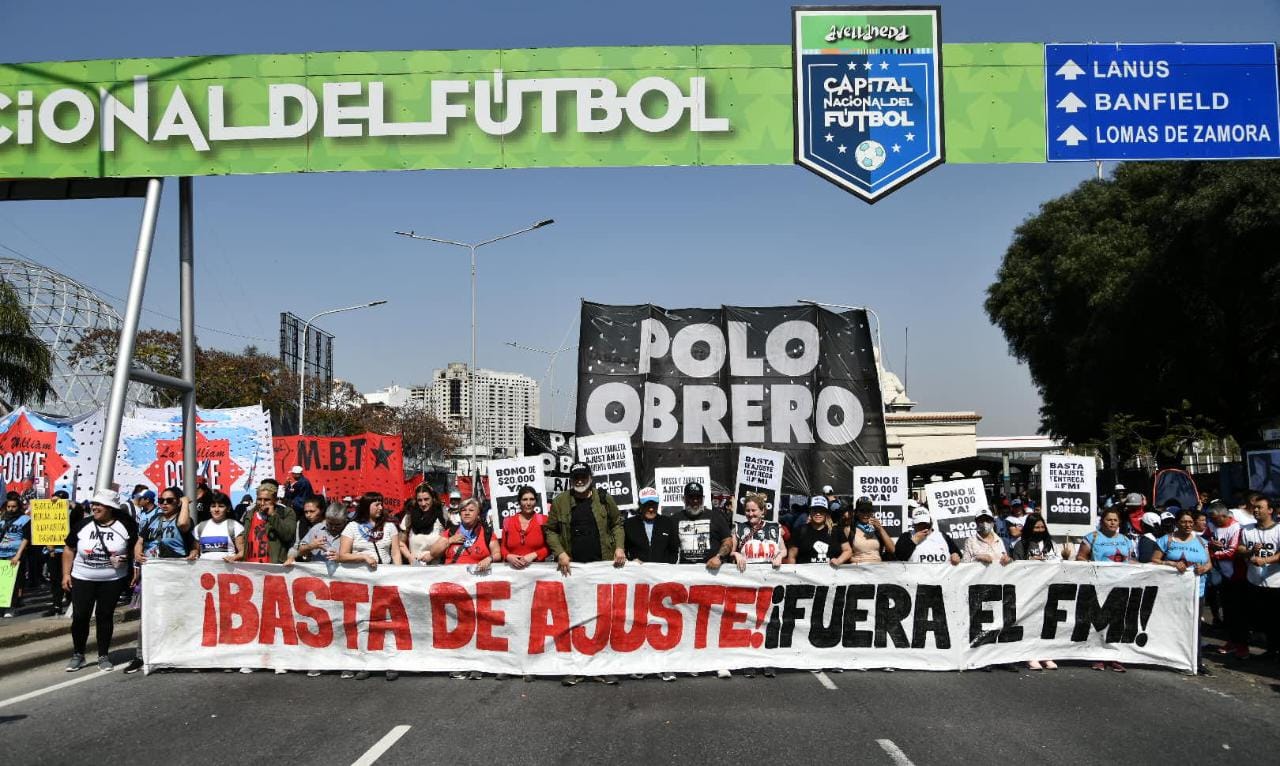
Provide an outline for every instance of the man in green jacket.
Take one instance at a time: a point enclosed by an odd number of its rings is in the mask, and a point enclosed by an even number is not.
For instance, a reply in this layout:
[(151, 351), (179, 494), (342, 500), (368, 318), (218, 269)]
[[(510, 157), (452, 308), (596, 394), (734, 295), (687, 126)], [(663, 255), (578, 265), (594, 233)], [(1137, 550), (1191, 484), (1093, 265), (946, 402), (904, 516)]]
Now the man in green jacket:
[(562, 575), (570, 575), (572, 562), (582, 563), (612, 560), (615, 567), (622, 567), (626, 563), (622, 516), (610, 494), (594, 487), (590, 466), (580, 462), (573, 465), (570, 472), (570, 489), (554, 498), (544, 530), (546, 541)]
[[(622, 567), (626, 563), (622, 515), (610, 494), (594, 486), (590, 467), (580, 461), (572, 466), (570, 472), (570, 489), (554, 498), (543, 532), (548, 546), (560, 572), (565, 576), (571, 575), (571, 562), (585, 563), (612, 559), (615, 567)], [(562, 678), (562, 685), (573, 686), (580, 682), (581, 676), (570, 675)], [(600, 682), (611, 685), (619, 683), (615, 675), (595, 677)]]

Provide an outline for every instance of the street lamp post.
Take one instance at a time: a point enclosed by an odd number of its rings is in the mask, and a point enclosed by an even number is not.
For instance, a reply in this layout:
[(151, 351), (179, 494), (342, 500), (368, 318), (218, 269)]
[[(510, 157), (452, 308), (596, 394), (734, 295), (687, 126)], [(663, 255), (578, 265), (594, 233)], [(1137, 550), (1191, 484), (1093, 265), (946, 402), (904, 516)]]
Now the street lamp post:
[(419, 240), (469, 249), (471, 270), (470, 280), (471, 294), (471, 336), (470, 389), (470, 461), (469, 470), (473, 478), (473, 497), (474, 493), (476, 470), (476, 411), (477, 403), (476, 390), (477, 302), (476, 298), (477, 290), (476, 250), (481, 247), (553, 224), (555, 219), (544, 219), (522, 229), (475, 243), (468, 243), (442, 238), (416, 234), (414, 230), (393, 232), (397, 235)]
[(372, 307), (385, 304), (387, 300), (377, 300), (371, 302), (324, 311), (316, 314), (304, 323), (299, 340), (302, 347), (299, 357), (299, 409), (298, 434), (303, 435), (305, 398), (305, 373), (306, 351), (306, 336), (310, 326), (319, 318), (323, 316)]
[(545, 355), (549, 357), (549, 364), (543, 377), (551, 400), (551, 413), (554, 420), (555, 402), (557, 393), (554, 387), (554, 369), (559, 354), (576, 348), (576, 346), (565, 346), (553, 351), (525, 345), (509, 340), (506, 345), (515, 348)]

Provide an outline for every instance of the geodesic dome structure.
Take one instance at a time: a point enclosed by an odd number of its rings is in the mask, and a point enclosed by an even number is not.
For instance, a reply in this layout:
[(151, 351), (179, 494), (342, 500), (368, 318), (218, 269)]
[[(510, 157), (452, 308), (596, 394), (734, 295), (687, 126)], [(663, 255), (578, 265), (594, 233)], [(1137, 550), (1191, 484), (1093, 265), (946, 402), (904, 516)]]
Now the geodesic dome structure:
[(0, 275), (17, 293), (30, 318), (33, 331), (48, 344), (53, 354), (54, 371), (52, 383), (56, 398), (51, 398), (38, 409), (47, 414), (73, 417), (83, 415), (105, 406), (109, 397), (111, 376), (91, 369), (84, 363), (72, 365), (68, 358), (81, 337), (91, 330), (102, 329), (119, 332), (121, 321), (119, 314), (93, 290), (62, 274), (35, 263), (15, 258), (0, 258)]

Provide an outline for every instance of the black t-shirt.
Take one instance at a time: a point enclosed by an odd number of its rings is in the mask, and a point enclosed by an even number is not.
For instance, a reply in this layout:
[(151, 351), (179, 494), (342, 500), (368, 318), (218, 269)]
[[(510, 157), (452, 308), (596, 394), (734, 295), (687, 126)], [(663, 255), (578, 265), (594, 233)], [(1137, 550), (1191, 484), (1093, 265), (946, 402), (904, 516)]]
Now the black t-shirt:
[(797, 548), (796, 563), (827, 563), (831, 558), (839, 556), (838, 534), (836, 530), (824, 526), (815, 528), (812, 524), (806, 524), (793, 534), (790, 541), (791, 546)]
[(574, 562), (585, 563), (601, 560), (601, 546), (599, 528), (593, 510), (593, 495), (582, 499), (574, 498), (574, 504), (571, 511), (571, 526), (572, 534), (571, 557)]
[(733, 529), (729, 516), (723, 511), (716, 509), (703, 509), (701, 513), (694, 515), (683, 509), (677, 516), (677, 529), (680, 546), (680, 563), (705, 563), (718, 552), (724, 540), (732, 537)]

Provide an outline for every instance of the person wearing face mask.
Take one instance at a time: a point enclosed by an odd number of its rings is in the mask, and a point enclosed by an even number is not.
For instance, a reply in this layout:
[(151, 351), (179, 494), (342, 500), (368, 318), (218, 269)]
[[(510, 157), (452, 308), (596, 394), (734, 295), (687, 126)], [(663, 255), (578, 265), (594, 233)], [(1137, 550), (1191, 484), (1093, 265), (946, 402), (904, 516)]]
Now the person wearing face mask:
[(877, 563), (894, 556), (894, 542), (877, 519), (872, 501), (865, 496), (857, 500), (851, 513), (845, 515), (844, 522), (837, 529), (836, 544), (839, 550), (837, 558), (832, 561), (832, 565)]
[(961, 560), (961, 552), (954, 540), (944, 533), (934, 528), (931, 515), (927, 508), (915, 504), (909, 500), (909, 509), (911, 528), (903, 532), (895, 544), (894, 557), (899, 561), (915, 563), (949, 563), (956, 566)]
[(976, 534), (965, 541), (962, 558), (963, 562), (974, 562), (983, 563), (988, 565), (996, 563), (1007, 565), (1012, 559), (1009, 554), (1004, 541), (995, 531), (994, 518), (991, 513), (983, 511), (976, 518), (977, 530)]
[[(1043, 562), (1047, 561), (1056, 562), (1061, 561), (1061, 557), (1053, 541), (1043, 518), (1037, 514), (1030, 514), (1025, 517), (1018, 540), (1013, 547), (1012, 552), (1014, 560)], [(1027, 664), (1031, 670), (1056, 670), (1058, 665), (1052, 660), (1031, 660)]]
[(660, 496), (656, 489), (647, 486), (638, 492), (639, 513), (624, 521), (624, 548), (628, 559), (642, 563), (647, 562), (674, 564), (678, 563), (680, 551), (676, 526), (674, 518), (662, 515), (659, 511)]

